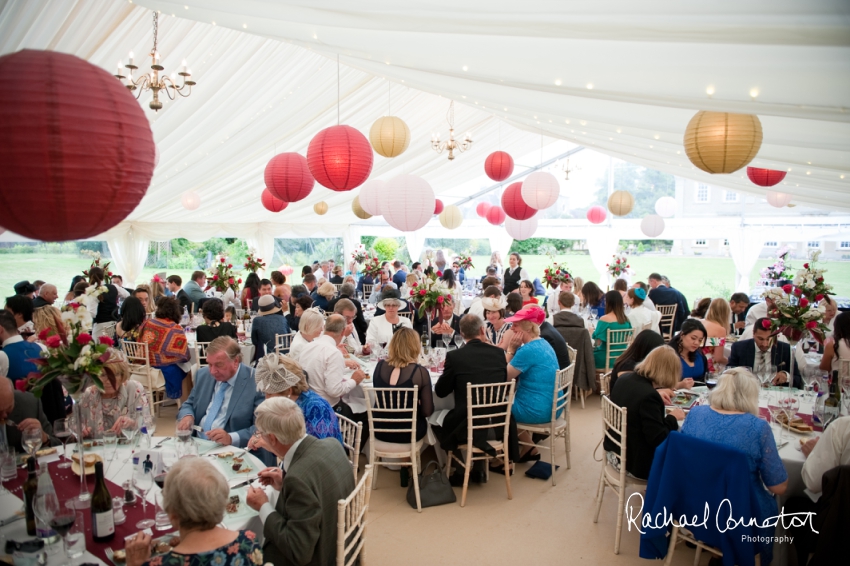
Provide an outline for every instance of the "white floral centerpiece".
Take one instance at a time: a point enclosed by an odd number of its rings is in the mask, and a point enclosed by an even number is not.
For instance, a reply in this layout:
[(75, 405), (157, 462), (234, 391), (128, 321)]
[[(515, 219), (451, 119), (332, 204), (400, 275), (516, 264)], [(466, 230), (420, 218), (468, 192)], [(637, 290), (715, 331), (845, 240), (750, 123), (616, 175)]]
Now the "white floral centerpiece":
[(614, 279), (620, 278), (627, 275), (631, 275), (633, 273), (628, 262), (628, 257), (624, 254), (614, 254), (610, 262), (606, 266), (608, 274)]
[(370, 258), (370, 255), (367, 251), (364, 245), (361, 243), (356, 246), (351, 256), (353, 261), (358, 264), (362, 264)]
[(819, 302), (823, 300), (826, 295), (833, 295), (833, 286), (824, 282), (824, 274), (828, 271), (824, 269), (817, 269), (816, 264), (821, 252), (820, 250), (813, 250), (809, 255), (809, 262), (803, 264), (803, 269), (797, 271), (797, 273), (792, 282), (795, 288), (800, 290), (800, 294), (805, 297), (811, 302)]

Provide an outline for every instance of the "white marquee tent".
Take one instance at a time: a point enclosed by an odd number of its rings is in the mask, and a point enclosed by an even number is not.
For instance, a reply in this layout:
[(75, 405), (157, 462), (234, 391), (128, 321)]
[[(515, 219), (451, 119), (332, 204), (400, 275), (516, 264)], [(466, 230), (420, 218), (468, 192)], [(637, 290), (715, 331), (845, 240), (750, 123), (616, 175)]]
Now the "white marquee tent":
[[(393, 160), (376, 155), (372, 177), (386, 179), (404, 173), (423, 176), (448, 205), (467, 196), (456, 188), (481, 175), (485, 156), (498, 148), (523, 156), (545, 143), (562, 140), (655, 169), (743, 192), (765, 194), (741, 172), (715, 177), (694, 169), (684, 154), (681, 137), (690, 118), (700, 109), (758, 114), (764, 127), (764, 143), (752, 165), (791, 171), (778, 189), (794, 195), (794, 203), (850, 211), (850, 4), (840, 0), (759, 0), (704, 3), (548, 0), (525, 4), (500, 0), (413, 1), (267, 0), (237, 1), (219, 0), (11, 0), (0, 3), (0, 55), (25, 48), (57, 50), (74, 54), (110, 71), (132, 50), (141, 69), (147, 68), (152, 40), (151, 10), (161, 10), (159, 49), (168, 73), (187, 60), (198, 83), (190, 97), (169, 103), (157, 115), (148, 109), (146, 95), (139, 100), (150, 117), (161, 159), (146, 197), (129, 218), (105, 235), (119, 268), (131, 279), (142, 269), (148, 241), (184, 237), (200, 240), (217, 235), (244, 237), (266, 257), (276, 237), (342, 236), (348, 251), (361, 233), (395, 232), (355, 218), (349, 204), (358, 191), (337, 194), (318, 185), (308, 198), (275, 215), (260, 206), (264, 166), (276, 152), (305, 150), (315, 132), (337, 123), (337, 74), (339, 69), (339, 120), (366, 133), (374, 120), (391, 112), (407, 121), (413, 135), (409, 150)], [(451, 163), (430, 148), (430, 133), (447, 131), (445, 116), (449, 101), (455, 99), (457, 131), (473, 131), (475, 145)], [(460, 229), (450, 233), (435, 222), (407, 238), (410, 250), (420, 249), (425, 237), (480, 237), (482, 221), (468, 218)], [(201, 208), (189, 212), (180, 205), (181, 194), (190, 189), (201, 195)], [(587, 228), (586, 239), (608, 251), (612, 235)], [(510, 239), (502, 229), (491, 228), (493, 246), (504, 250)], [(311, 207), (322, 199), (331, 206), (327, 216), (316, 216)], [(559, 226), (541, 224), (539, 235), (558, 233)], [(68, 96), (86, 96), (83, 89)]]

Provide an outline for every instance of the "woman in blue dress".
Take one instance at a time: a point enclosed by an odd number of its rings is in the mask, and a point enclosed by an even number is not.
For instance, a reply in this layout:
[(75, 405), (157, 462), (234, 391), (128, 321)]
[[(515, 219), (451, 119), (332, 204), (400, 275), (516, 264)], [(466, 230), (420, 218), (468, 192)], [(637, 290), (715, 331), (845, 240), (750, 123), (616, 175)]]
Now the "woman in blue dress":
[[(745, 453), (749, 464), (751, 488), (758, 502), (757, 518), (761, 524), (768, 518), (778, 515), (778, 505), (773, 495), (784, 495), (788, 484), (788, 475), (780, 458), (770, 425), (758, 417), (759, 380), (744, 368), (735, 368), (724, 373), (716, 388), (710, 393), (710, 406), (699, 406), (692, 409), (686, 418), (682, 430), (683, 434), (725, 445)], [(760, 546), (762, 564), (770, 564), (772, 557), (772, 542)], [(769, 539), (773, 534), (773, 528), (765, 528), (761, 534)]]
[(690, 389), (695, 381), (705, 382), (706, 374), (708, 370), (708, 361), (702, 350), (706, 340), (707, 332), (704, 326), (698, 319), (687, 319), (682, 325), (680, 331), (671, 339), (670, 346), (679, 354), (682, 367), (682, 380), (676, 389)]

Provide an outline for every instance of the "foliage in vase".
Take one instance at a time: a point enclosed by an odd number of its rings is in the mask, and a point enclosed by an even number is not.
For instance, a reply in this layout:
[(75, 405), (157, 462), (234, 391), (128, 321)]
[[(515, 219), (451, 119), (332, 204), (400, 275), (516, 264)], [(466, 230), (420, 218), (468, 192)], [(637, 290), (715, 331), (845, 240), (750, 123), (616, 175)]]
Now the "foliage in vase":
[(410, 300), (418, 310), (420, 317), (424, 317), (428, 311), (435, 318), (438, 314), (438, 310), (444, 303), (452, 301), (451, 290), (447, 287), (445, 282), (439, 279), (441, 272), (437, 272), (425, 276), (421, 282), (415, 282), (411, 285), (410, 296)]
[(376, 257), (366, 259), (362, 272), (365, 275), (371, 276), (375, 281), (380, 281), (380, 274), (382, 270), (381, 265), (381, 261)]
[(260, 258), (255, 257), (255, 252), (252, 248), (249, 252), (243, 265), (244, 265), (245, 269), (251, 272), (255, 273), (259, 270), (265, 269), (266, 265)]
[(621, 276), (631, 274), (630, 264), (628, 262), (628, 257), (623, 254), (614, 254), (610, 263), (606, 264), (608, 274), (614, 278), (620, 278)]
[(238, 285), (242, 283), (242, 279), (237, 277), (237, 275), (232, 271), (233, 265), (228, 263), (225, 257), (221, 257), (218, 263), (211, 269), (208, 281), (207, 289), (215, 288), (219, 292), (224, 293), (229, 289), (233, 289), (234, 293), (238, 293), (239, 289)]
[(798, 343), (806, 332), (810, 333), (818, 342), (822, 343), (828, 328), (822, 321), (825, 311), (825, 306), (811, 301), (803, 295), (801, 289), (790, 284), (786, 284), (781, 288), (771, 288), (763, 294), (768, 304), (769, 329), (775, 334), (783, 334), (793, 343)]
[(83, 275), (88, 281), (90, 278), (90, 272), (92, 268), (98, 267), (102, 269), (104, 273), (104, 283), (111, 283), (111, 279), (113, 275), (109, 268), (111, 262), (107, 261), (101, 265), (102, 256), (100, 252), (85, 249), (80, 252), (83, 254), (92, 257), (92, 262), (88, 270), (83, 270)]
[(351, 255), (353, 261), (358, 264), (362, 264), (367, 261), (370, 257), (368, 252), (363, 244), (358, 244)]
[(544, 269), (544, 277), (548, 286), (553, 289), (558, 287), (562, 283), (569, 282), (573, 280), (572, 276), (569, 272), (567, 267), (560, 265), (556, 262), (553, 262), (553, 264)]
[(819, 302), (823, 300), (826, 295), (834, 295), (833, 286), (824, 282), (824, 274), (828, 271), (824, 269), (817, 269), (816, 264), (821, 252), (820, 250), (814, 250), (810, 253), (809, 262), (803, 264), (803, 269), (797, 271), (797, 273), (792, 282), (795, 287), (801, 290), (801, 295), (805, 297), (811, 302)]

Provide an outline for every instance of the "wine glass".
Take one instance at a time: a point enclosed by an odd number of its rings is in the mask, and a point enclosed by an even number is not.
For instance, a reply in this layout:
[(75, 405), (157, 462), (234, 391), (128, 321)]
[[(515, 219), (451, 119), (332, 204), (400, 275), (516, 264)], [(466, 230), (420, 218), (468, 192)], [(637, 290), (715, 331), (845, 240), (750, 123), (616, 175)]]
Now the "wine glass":
[(107, 460), (111, 462), (114, 457), (117, 446), (117, 435), (114, 431), (106, 430), (103, 434), (103, 443), (105, 455)]
[(34, 503), (33, 509), (38, 518), (43, 522), (51, 527), (62, 539), (63, 558), (67, 559), (67, 553), (66, 536), (74, 524), (76, 517), (76, 511), (72, 505), (61, 504), (55, 492), (49, 492), (49, 493), (38, 495)]
[(65, 469), (71, 467), (71, 463), (67, 456), (67, 441), (73, 435), (67, 419), (61, 418), (63, 419), (57, 419), (53, 424), (53, 430), (54, 436), (58, 438), (62, 442), (63, 448), (63, 454), (62, 454), (64, 461), (57, 466), (60, 468)]
[(780, 429), (779, 445), (782, 443), (784, 434), (784, 428), (780, 419), (779, 418), (784, 412), (780, 400), (780, 395), (778, 394), (770, 394), (768, 397), (768, 403), (767, 407), (772, 420)]
[(151, 442), (153, 437), (156, 430), (156, 419), (152, 415), (149, 407), (145, 406), (143, 409), (143, 416), (144, 424), (149, 443)]
[[(128, 440), (130, 445), (132, 446), (138, 432), (138, 426), (135, 420), (131, 418), (126, 418), (122, 420), (121, 431), (124, 437)], [(130, 460), (130, 456), (123, 461), (126, 463)], [(132, 455), (132, 449), (131, 452)]]
[(462, 337), (460, 333), (455, 333), (454, 337), (454, 341), (457, 349), (460, 349), (463, 345), (464, 342)]
[[(135, 487), (140, 494), (143, 504), (143, 518), (146, 514), (146, 495), (151, 489), (154, 483), (153, 470), (151, 466), (147, 466), (145, 462), (140, 462), (135, 468), (133, 476), (133, 482)], [(155, 523), (153, 519), (144, 518), (136, 523), (136, 527), (141, 530), (152, 527)]]
[(441, 340), (442, 340), (447, 350), (448, 350), (452, 337), (450, 334), (442, 334), (441, 336)]
[(40, 428), (30, 428), (23, 432), (22, 437), (22, 445), (32, 458), (36, 458), (35, 454), (42, 447), (42, 432)]

